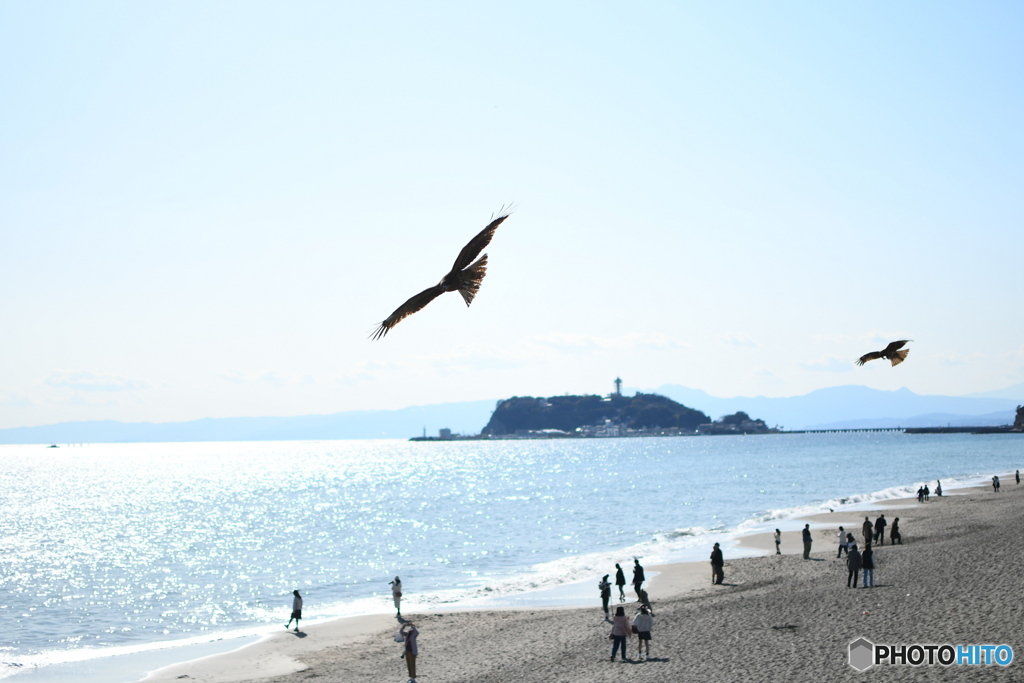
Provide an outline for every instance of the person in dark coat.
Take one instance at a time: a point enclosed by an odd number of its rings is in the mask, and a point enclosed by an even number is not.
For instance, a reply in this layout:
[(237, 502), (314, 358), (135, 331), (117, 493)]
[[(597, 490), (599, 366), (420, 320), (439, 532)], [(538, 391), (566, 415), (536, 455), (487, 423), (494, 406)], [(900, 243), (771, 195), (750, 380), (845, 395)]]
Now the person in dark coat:
[(809, 528), (809, 524), (806, 524), (802, 531), (803, 551), (803, 559), (808, 561), (811, 550), (812, 544), (812, 536)]
[(645, 581), (645, 577), (643, 568), (640, 564), (638, 559), (634, 558), (633, 579), (632, 584), (633, 582), (634, 589), (638, 597), (643, 583)]
[(611, 585), (608, 580), (609, 575), (604, 575), (602, 579), (599, 583), (599, 587), (600, 595), (602, 600), (603, 610), (607, 620), (609, 617), (609, 602), (611, 595)]
[(858, 574), (862, 566), (862, 558), (855, 543), (849, 549), (847, 561), (848, 572), (848, 588), (857, 588)]
[(873, 574), (874, 566), (874, 555), (871, 544), (867, 544), (861, 558), (863, 574), (863, 588), (874, 587)]
[(901, 534), (899, 530), (899, 518), (897, 517), (890, 528), (890, 544), (902, 544)]
[(868, 516), (865, 516), (865, 519), (862, 525), (862, 534), (864, 538), (864, 542), (867, 543), (871, 542), (873, 535), (873, 525), (870, 520)]
[(884, 544), (885, 530), (887, 523), (883, 514), (876, 519), (874, 526), (875, 533), (874, 536), (874, 542)]
[(626, 583), (624, 572), (619, 564), (615, 563), (616, 571), (616, 576), (615, 583), (618, 588), (620, 595), (620, 603), (625, 601), (624, 587)]
[(710, 557), (713, 575), (713, 584), (722, 584), (724, 577), (724, 561), (721, 549), (720, 548), (719, 543), (715, 543)]

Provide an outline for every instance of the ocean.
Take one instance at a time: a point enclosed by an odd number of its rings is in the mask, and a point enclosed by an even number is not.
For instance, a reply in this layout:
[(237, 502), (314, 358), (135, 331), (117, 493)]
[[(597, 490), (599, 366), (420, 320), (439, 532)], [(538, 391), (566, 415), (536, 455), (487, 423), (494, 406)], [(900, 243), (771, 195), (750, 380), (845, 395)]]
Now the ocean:
[(21, 681), (85, 680), (76, 671), (111, 683), (138, 680), (148, 667), (193, 657), (207, 642), (223, 649), (284, 627), (295, 588), (305, 595), (304, 625), (340, 617), (392, 611), (388, 580), (402, 576), (405, 612), (444, 608), (500, 607), (521, 604), (597, 604), (596, 579), (638, 556), (644, 565), (707, 558), (712, 542), (722, 541), (728, 558), (739, 533), (800, 526), (799, 515), (912, 495), (921, 483), (941, 480), (946, 491), (1021, 467), (1024, 440), (1015, 435), (867, 433), (517, 441), (410, 442), (386, 440), (301, 442), (101, 444), (68, 447), (0, 446), (0, 678)]

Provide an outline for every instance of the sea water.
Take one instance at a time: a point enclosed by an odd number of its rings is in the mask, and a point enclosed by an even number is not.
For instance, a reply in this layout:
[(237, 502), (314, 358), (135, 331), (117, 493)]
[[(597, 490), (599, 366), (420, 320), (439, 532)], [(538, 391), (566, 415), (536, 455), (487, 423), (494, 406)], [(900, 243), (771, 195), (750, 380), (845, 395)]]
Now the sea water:
[(633, 556), (647, 563), (707, 558), (712, 543), (752, 529), (796, 526), (800, 514), (912, 495), (920, 483), (942, 479), (945, 489), (1020, 468), (1024, 441), (1018, 435), (907, 435), (900, 433), (837, 433), (751, 436), (443, 442), (361, 441), (138, 444), (101, 444), (76, 447), (0, 446), (0, 675), (45, 680), (45, 669), (65, 672), (96, 658), (257, 635), (282, 626), (289, 616), (293, 588), (305, 597), (304, 616), (315, 621), (391, 610), (388, 580), (401, 575), (407, 612), (437, 608), (533, 604), (554, 593), (571, 602), (573, 591), (551, 591), (584, 582), (591, 600), (596, 578), (622, 563), (628, 578)]

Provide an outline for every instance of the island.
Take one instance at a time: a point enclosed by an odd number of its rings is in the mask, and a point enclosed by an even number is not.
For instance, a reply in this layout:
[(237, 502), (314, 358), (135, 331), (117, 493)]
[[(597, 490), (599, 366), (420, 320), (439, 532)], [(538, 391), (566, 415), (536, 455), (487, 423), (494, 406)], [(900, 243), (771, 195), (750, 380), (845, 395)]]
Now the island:
[(763, 420), (753, 419), (742, 411), (714, 421), (702, 411), (687, 407), (667, 397), (656, 394), (637, 393), (629, 398), (616, 391), (606, 396), (592, 395), (568, 395), (547, 397), (519, 396), (499, 401), (488, 422), (478, 435), (460, 435), (443, 428), (437, 437), (412, 437), (413, 441), (503, 439), (604, 438), (614, 437), (675, 436), (778, 433), (777, 429), (769, 428)]

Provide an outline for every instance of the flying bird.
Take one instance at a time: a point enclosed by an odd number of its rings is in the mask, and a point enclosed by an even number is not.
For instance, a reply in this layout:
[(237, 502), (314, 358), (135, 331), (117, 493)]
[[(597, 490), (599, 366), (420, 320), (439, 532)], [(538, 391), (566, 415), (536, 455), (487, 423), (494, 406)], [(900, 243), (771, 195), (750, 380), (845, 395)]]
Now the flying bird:
[(899, 340), (889, 343), (884, 350), (868, 353), (862, 356), (857, 360), (856, 365), (861, 366), (871, 360), (882, 358), (887, 359), (891, 361), (892, 366), (898, 365), (904, 361), (909, 353), (909, 349), (900, 350), (905, 344), (914, 340)]
[(486, 254), (477, 259), (482, 250), (490, 243), (498, 227), (511, 213), (503, 208), (499, 216), (495, 218), (462, 249), (450, 271), (444, 276), (438, 284), (423, 291), (407, 300), (377, 327), (371, 336), (374, 340), (382, 338), (400, 321), (423, 308), (434, 299), (445, 292), (458, 291), (468, 307), (472, 302), (485, 275), (488, 258)]

